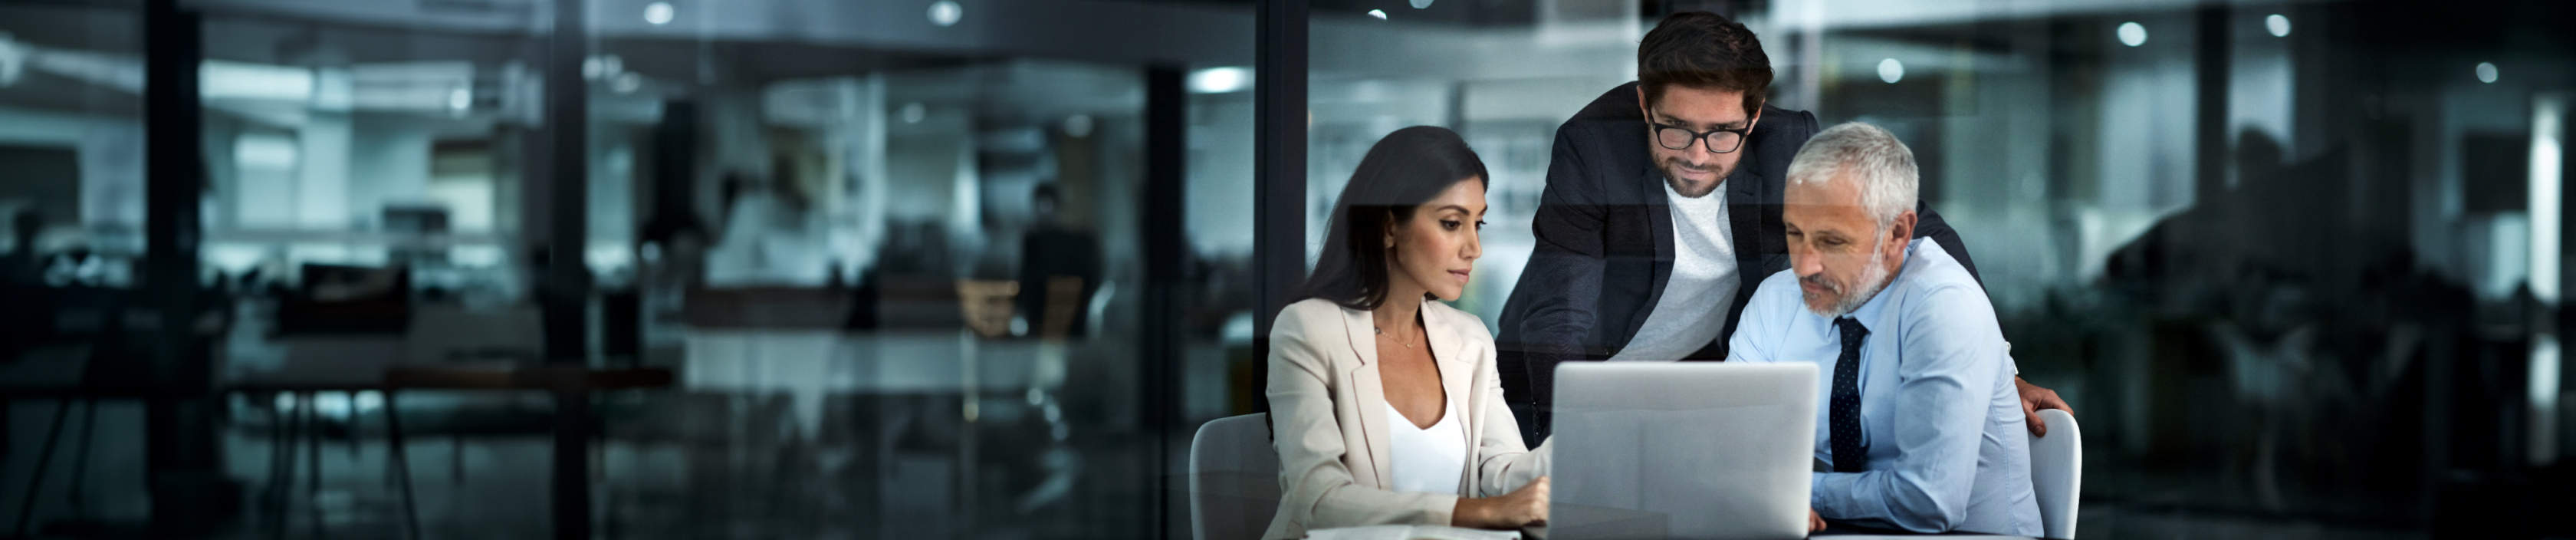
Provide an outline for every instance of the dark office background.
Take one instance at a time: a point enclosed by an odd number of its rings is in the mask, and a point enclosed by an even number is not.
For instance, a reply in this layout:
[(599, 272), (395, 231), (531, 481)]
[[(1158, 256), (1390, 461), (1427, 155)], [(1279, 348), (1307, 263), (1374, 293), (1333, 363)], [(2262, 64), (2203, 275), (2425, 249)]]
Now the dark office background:
[(2576, 538), (2576, 400), (2566, 367), (2566, 128), (2576, 89), (2576, 8), (2559, 1), (1249, 0), (0, 0), (0, 429), (0, 538), (1188, 538), (1187, 443), (1206, 420), (1259, 411), (1263, 314), (1306, 268), (1339, 187), (1375, 139), (1405, 125), (1443, 125), (1464, 133), (1494, 174), (1480, 277), (1457, 305), (1492, 321), (1534, 244), (1529, 232), (1556, 125), (1602, 91), (1633, 78), (1636, 38), (1666, 12), (1716, 10), (1758, 31), (1778, 72), (1773, 104), (1886, 126), (1915, 148), (1928, 198), (1971, 246), (2025, 378), (2064, 394), (2084, 427), (2083, 536), (2090, 538)]

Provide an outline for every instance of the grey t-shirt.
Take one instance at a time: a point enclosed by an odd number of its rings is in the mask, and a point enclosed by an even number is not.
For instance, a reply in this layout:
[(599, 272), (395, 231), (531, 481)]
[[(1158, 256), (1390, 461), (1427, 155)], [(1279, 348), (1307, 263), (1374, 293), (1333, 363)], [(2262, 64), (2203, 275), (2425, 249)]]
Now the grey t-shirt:
[(1675, 361), (1702, 348), (1721, 337), (1727, 312), (1740, 290), (1724, 188), (1697, 198), (1684, 197), (1665, 182), (1674, 229), (1675, 257), (1673, 271), (1654, 309), (1626, 347), (1608, 360), (1615, 361)]

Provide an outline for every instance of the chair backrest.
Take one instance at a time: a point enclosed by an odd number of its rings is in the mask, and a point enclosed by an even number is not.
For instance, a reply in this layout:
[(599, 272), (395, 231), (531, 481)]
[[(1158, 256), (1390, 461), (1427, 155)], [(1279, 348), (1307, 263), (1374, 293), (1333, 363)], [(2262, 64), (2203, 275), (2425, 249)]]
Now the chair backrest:
[(1280, 497), (1278, 456), (1271, 444), (1266, 414), (1252, 414), (1224, 418), (1208, 422), (1199, 429), (1191, 445), (1189, 486), (1193, 537), (1197, 540), (1257, 540), (1265, 531), (1276, 513)]
[(2039, 411), (2048, 433), (2046, 437), (2032, 436), (2029, 440), (2031, 477), (2042, 520), (2043, 535), (2049, 538), (2074, 539), (2078, 512), (2083, 458), (2080, 427), (2071, 414), (2059, 409), (2044, 409)]

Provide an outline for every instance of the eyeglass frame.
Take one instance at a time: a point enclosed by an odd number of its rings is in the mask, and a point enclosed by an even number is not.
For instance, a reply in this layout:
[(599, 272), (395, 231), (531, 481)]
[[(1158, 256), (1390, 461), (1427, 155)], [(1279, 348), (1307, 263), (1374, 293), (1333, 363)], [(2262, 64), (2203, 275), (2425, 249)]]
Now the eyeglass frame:
[[(1679, 126), (1674, 126), (1653, 121), (1650, 115), (1647, 122), (1650, 127), (1650, 136), (1655, 139), (1657, 145), (1669, 150), (1684, 151), (1688, 150), (1692, 144), (1688, 143), (1678, 148), (1664, 144), (1661, 139), (1663, 130), (1677, 130), (1692, 134), (1691, 141), (1700, 145), (1717, 154), (1732, 153), (1741, 149), (1749, 137), (1749, 132), (1754, 126), (1753, 122), (1748, 121), (1744, 127), (1731, 129), (1718, 129), (1702, 132)], [(1735, 133), (1738, 137), (1737, 143), (1726, 150), (1718, 150), (1708, 137), (1720, 133)]]

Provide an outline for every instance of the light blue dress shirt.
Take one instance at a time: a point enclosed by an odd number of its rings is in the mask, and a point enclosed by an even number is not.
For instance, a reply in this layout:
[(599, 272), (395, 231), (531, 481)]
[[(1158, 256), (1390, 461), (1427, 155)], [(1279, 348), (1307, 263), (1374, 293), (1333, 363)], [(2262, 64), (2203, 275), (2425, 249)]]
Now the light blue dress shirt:
[[(2030, 478), (2026, 428), (2012, 376), (2014, 371), (1992, 307), (1981, 285), (1936, 243), (1919, 238), (1909, 244), (1905, 261), (1889, 285), (1850, 315), (1869, 330), (1860, 355), (1860, 413), (1869, 470), (1856, 473), (1812, 473), (1811, 505), (1824, 517), (1863, 525), (1923, 532), (1965, 531), (2038, 537), (2042, 529)], [(1806, 310), (1794, 271), (1782, 271), (1765, 278), (1749, 302), (1730, 344), (1730, 362), (1814, 362), (1820, 373), (1834, 373), (1842, 341), (1832, 321)], [(1815, 457), (1831, 463), (1830, 418), (1831, 377), (1819, 377)]]

